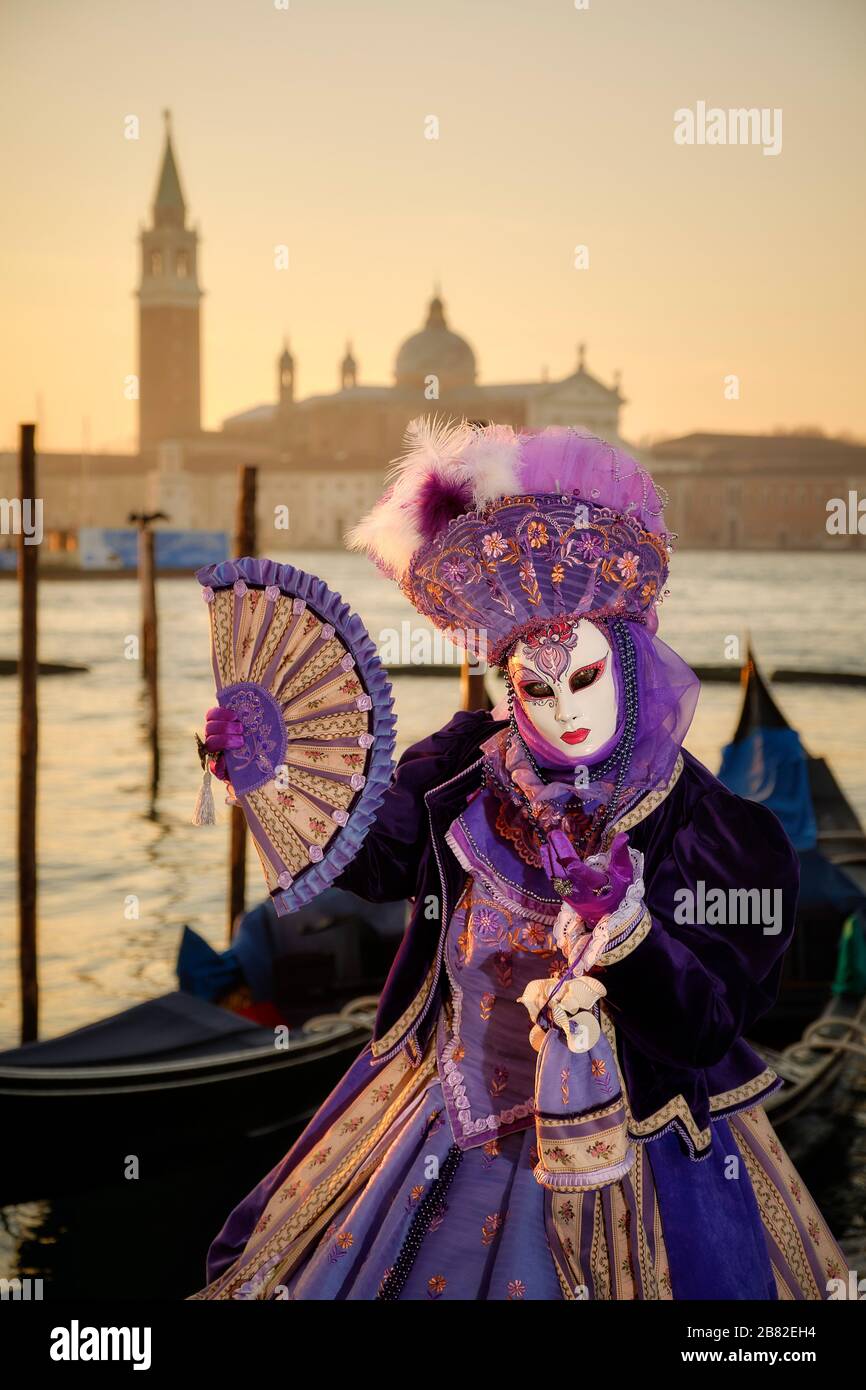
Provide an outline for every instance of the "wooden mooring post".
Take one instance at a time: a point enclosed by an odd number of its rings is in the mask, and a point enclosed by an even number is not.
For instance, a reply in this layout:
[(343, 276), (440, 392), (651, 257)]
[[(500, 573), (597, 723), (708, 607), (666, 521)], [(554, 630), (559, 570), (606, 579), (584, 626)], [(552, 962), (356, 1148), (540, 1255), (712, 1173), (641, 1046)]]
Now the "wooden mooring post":
[(32, 530), (33, 517), (37, 514), (36, 457), (35, 424), (25, 423), (20, 425), (19, 464), (19, 497), (22, 514), (18, 540), (18, 568), (20, 603), (20, 706), (19, 731), (18, 822), (20, 1007), (21, 1043), (33, 1042), (38, 1038), (39, 1012), (37, 937), (37, 876), (36, 853), (38, 723), (37, 683), (38, 677), (37, 637), (38, 567), (39, 538)]
[[(237, 923), (245, 908), (247, 825), (240, 807), (234, 806), (230, 816), (230, 852), (228, 902), (228, 934), (230, 943)], [(234, 558), (256, 555), (256, 516), (257, 470), (254, 466), (243, 465), (239, 468), (234, 541)]]
[(461, 667), (461, 708), (466, 711), (487, 710), (491, 709), (491, 702), (486, 689), (484, 667), (479, 667), (464, 656)]
[(129, 520), (138, 524), (138, 570), (141, 618), (141, 673), (145, 685), (146, 703), (147, 738), (151, 759), (151, 794), (155, 795), (158, 786), (160, 766), (159, 728), (158, 641), (158, 625), (156, 593), (155, 535), (151, 528), (152, 522), (170, 519), (163, 512), (130, 514)]

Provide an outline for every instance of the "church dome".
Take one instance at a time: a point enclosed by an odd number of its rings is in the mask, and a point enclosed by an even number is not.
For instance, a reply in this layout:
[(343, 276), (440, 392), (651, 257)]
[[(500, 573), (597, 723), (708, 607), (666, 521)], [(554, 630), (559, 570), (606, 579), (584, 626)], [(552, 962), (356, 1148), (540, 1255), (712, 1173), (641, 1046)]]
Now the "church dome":
[(438, 377), (440, 391), (474, 385), (476, 377), (475, 354), (466, 340), (447, 327), (442, 299), (436, 294), (430, 302), (427, 320), (423, 329), (407, 338), (398, 351), (395, 363), (395, 380), (398, 387), (423, 388), (427, 377)]

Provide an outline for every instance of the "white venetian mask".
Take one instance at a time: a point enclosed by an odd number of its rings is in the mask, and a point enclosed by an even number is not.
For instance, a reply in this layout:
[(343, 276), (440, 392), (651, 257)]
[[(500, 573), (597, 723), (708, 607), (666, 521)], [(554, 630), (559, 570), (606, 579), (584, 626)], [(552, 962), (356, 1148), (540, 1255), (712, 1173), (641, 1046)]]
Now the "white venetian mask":
[(604, 634), (594, 623), (582, 619), (575, 623), (571, 620), (558, 620), (528, 642), (518, 642), (508, 662), (508, 669), (517, 699), (527, 719), (538, 733), (559, 755), (578, 763), (603, 746), (616, 732), (618, 713), (612, 650)]

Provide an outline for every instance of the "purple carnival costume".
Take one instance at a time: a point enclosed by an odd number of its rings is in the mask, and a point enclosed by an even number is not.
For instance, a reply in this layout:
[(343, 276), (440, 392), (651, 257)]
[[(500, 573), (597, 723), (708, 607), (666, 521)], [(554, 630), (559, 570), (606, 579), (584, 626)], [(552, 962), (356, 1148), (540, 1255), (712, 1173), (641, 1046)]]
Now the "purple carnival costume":
[[(392, 486), (353, 536), (428, 619), (473, 653), (505, 666), (518, 644), (537, 655), (536, 670), (561, 677), (585, 619), (605, 637), (617, 697), (613, 734), (577, 765), (539, 735), (509, 682), (508, 719), (466, 712), (404, 754), (367, 837), (337, 882), (371, 901), (414, 900), (413, 916), (380, 1001), (373, 1039), (282, 1161), (231, 1214), (208, 1254), (208, 1285), (196, 1298), (385, 1299), (823, 1299), (830, 1279), (846, 1277), (845, 1259), (770, 1126), (761, 1103), (780, 1083), (743, 1036), (775, 1000), (797, 901), (797, 858), (772, 812), (731, 794), (681, 746), (699, 693), (695, 674), (655, 635), (671, 550), (660, 494), (638, 463), (598, 440), (561, 427), (517, 435), (505, 427), (417, 423)], [(754, 888), (781, 893), (781, 927), (686, 920), (680, 905), (701, 883), (733, 894)]]

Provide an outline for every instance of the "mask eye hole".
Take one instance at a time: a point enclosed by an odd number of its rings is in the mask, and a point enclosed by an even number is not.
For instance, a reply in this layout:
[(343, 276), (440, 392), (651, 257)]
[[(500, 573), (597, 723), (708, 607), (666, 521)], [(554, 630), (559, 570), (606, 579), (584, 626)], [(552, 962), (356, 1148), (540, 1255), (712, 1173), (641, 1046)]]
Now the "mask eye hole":
[(605, 659), (575, 671), (570, 678), (569, 687), (572, 692), (587, 688), (599, 678), (605, 667)]
[(544, 682), (539, 680), (531, 681), (521, 682), (520, 688), (523, 695), (530, 700), (538, 700), (552, 698), (553, 692), (550, 686)]

